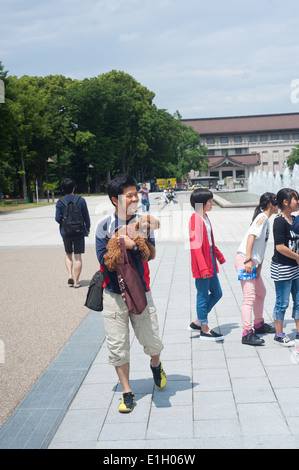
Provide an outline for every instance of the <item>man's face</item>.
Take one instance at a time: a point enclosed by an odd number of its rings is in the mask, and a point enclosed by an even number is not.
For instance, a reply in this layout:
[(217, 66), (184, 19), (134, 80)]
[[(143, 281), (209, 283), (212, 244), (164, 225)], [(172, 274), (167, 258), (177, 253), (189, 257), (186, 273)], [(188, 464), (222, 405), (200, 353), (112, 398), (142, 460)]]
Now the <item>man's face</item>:
[(137, 189), (134, 185), (123, 189), (123, 194), (119, 195), (118, 198), (111, 198), (116, 207), (116, 215), (122, 220), (129, 220), (137, 211), (138, 204), (139, 200)]

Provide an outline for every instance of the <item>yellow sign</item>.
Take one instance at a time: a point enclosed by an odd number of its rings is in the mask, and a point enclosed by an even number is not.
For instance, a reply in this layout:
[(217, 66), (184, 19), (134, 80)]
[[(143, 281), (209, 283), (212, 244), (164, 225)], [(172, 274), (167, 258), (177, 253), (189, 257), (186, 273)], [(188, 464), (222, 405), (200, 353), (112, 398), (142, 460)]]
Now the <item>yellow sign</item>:
[(167, 189), (175, 186), (176, 184), (176, 178), (165, 178), (163, 179), (157, 179), (156, 182), (160, 190), (161, 189)]

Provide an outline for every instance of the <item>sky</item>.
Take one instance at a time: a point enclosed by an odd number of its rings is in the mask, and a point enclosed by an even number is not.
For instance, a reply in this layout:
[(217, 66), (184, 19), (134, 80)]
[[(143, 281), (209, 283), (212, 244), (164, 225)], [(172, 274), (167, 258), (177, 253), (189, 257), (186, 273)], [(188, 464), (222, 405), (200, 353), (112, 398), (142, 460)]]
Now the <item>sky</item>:
[(28, 75), (32, 76), (61, 75), (75, 79), (91, 78), (113, 70), (120, 70), (129, 74), (155, 94), (154, 104), (172, 114), (178, 111), (184, 119), (220, 117), (299, 112), (299, 1), (293, 0), (180, 0), (0, 0), (0, 60), (8, 74), (17, 76)]

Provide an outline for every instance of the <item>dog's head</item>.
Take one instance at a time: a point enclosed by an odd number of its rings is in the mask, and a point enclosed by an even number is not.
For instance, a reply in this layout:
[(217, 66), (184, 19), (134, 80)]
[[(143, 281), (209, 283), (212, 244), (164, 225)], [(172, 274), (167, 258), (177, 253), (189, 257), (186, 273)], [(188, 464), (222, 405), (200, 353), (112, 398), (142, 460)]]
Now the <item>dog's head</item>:
[(141, 216), (137, 221), (135, 225), (135, 230), (140, 233), (147, 237), (152, 230), (155, 230), (160, 228), (160, 224), (159, 220), (158, 220), (151, 215), (147, 215), (145, 216)]

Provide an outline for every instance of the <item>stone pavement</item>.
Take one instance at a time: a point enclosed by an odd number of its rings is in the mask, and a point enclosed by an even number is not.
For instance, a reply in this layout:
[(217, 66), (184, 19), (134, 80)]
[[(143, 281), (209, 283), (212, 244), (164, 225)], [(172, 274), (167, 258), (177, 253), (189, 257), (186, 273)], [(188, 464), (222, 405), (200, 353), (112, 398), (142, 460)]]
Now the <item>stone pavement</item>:
[[(237, 247), (250, 221), (253, 208), (223, 209), (214, 206), (211, 217), (216, 244), (223, 253), (227, 261), (220, 269), (219, 277), (223, 291), (223, 297), (209, 315), (209, 324), (225, 336), (223, 343), (202, 341), (198, 334), (188, 331), (188, 325), (195, 317), (195, 288), (190, 269), (190, 257), (185, 227), (185, 218), (189, 219), (188, 207), (183, 215), (181, 209), (188, 198), (181, 194), (179, 206), (170, 206), (158, 213), (161, 219), (161, 232), (157, 236), (157, 258), (150, 263), (153, 296), (157, 309), (160, 331), (164, 345), (161, 358), (168, 377), (167, 386), (162, 390), (155, 389), (148, 358), (131, 332), (131, 385), (136, 398), (136, 406), (131, 414), (123, 415), (118, 412), (121, 391), (114, 368), (107, 364), (107, 351), (101, 314), (90, 311), (77, 330), (0, 430), (0, 448), (98, 449), (299, 449), (299, 367), (294, 348), (283, 348), (273, 343), (273, 335), (264, 336), (265, 345), (259, 348), (241, 345), (240, 309), (242, 298), (234, 267), (234, 259)], [(270, 278), (270, 263), (274, 242), (270, 238), (263, 267), (263, 276), (267, 291), (265, 306), (265, 320), (270, 323), (274, 300), (274, 285)], [(285, 331), (292, 339), (295, 335), (295, 326), (289, 308), (285, 323)], [(153, 195), (151, 212), (158, 211)]]

